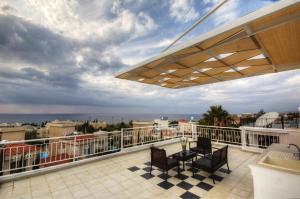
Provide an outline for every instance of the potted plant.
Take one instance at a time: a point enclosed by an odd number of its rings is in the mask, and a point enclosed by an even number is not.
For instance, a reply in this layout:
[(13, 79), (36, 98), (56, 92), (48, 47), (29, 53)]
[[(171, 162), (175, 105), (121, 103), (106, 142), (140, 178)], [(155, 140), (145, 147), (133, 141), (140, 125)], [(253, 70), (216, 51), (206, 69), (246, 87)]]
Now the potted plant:
[(182, 148), (183, 153), (187, 152), (186, 151), (187, 141), (188, 139), (185, 137), (181, 137), (180, 140), (180, 141)]

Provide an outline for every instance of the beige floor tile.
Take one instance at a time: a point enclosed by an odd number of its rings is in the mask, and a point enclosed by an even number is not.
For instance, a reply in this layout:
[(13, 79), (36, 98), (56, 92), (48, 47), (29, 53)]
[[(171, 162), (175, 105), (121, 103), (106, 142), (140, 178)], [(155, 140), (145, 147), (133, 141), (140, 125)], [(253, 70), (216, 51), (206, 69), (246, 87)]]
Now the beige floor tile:
[(32, 197), (37, 198), (44, 195), (50, 195), (51, 193), (49, 189), (48, 188), (46, 189), (41, 189), (39, 188), (32, 191)]
[(238, 188), (234, 188), (236, 189), (233, 189), (232, 193), (239, 196), (244, 198), (248, 198), (251, 193), (250, 191), (247, 191), (243, 189)]
[(31, 194), (31, 190), (30, 187), (24, 186), (20, 186), (22, 187), (14, 187), (11, 192), (12, 194), (12, 195), (16, 196), (28, 194)]
[(48, 195), (42, 195), (35, 197), (33, 195), (33, 199), (53, 199), (52, 195), (50, 194), (46, 194)]
[(175, 186), (174, 186), (172, 187), (168, 190), (168, 192), (172, 192), (173, 193), (177, 196), (179, 196), (186, 192), (187, 191), (179, 187)]
[(232, 193), (228, 195), (227, 199), (246, 199), (244, 198), (239, 196)]
[(194, 187), (192, 188), (188, 191), (200, 197), (202, 197), (208, 193), (209, 192), (205, 190), (198, 187)]
[(106, 189), (99, 189), (96, 191), (95, 189), (94, 192), (91, 193), (97, 198), (108, 198), (113, 196), (113, 194), (109, 191)]
[(63, 189), (65, 190), (61, 190), (51, 193), (52, 194), (52, 198), (55, 199), (73, 199), (73, 197), (71, 193), (68, 189)]
[(0, 198), (3, 199), (1, 198), (6, 199), (11, 198), (12, 193), (11, 188), (3, 187), (5, 188), (0, 188)]

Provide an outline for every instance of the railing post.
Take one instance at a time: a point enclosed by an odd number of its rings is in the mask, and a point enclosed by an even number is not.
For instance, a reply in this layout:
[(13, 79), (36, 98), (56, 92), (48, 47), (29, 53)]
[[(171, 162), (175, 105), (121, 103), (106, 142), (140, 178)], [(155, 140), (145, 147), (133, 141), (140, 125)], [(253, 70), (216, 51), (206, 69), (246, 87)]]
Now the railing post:
[(121, 128), (121, 152), (123, 149), (124, 144), (123, 146), (124, 139), (123, 132), (123, 128)]
[(241, 131), (241, 139), (242, 149), (245, 150), (246, 146), (246, 131), (244, 127), (240, 127)]
[(76, 157), (75, 159), (76, 155), (76, 137), (75, 135), (73, 142), (74, 142), (73, 145), (73, 161), (75, 161)]
[(190, 124), (192, 125), (192, 139), (196, 138), (195, 137), (195, 133), (198, 133), (196, 132), (195, 132), (196, 126), (194, 124)]

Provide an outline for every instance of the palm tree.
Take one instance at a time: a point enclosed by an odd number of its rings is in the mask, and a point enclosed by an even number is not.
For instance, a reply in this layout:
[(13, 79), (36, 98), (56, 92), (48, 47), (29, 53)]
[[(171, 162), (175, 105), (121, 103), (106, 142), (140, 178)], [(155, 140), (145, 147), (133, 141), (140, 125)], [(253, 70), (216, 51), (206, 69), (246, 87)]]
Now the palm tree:
[(201, 122), (203, 124), (218, 126), (224, 126), (228, 125), (228, 123), (232, 121), (232, 120), (228, 111), (224, 110), (221, 105), (217, 105), (215, 106), (210, 106), (210, 108), (207, 112), (203, 114), (203, 118)]

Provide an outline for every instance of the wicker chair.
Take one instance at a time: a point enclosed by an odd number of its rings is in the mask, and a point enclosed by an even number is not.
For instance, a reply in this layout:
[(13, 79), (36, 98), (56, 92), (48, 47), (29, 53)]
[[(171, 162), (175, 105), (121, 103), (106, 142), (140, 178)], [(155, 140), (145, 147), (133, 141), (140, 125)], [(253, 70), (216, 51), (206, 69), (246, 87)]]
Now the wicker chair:
[[(224, 165), (227, 164), (228, 173), (230, 172), (229, 168), (227, 154), (228, 156), (228, 146), (226, 146), (222, 148), (215, 151), (211, 154), (205, 156), (200, 159), (193, 162), (192, 167), (193, 175), (194, 177), (195, 169), (195, 168), (200, 169), (201, 169), (212, 174)], [(213, 183), (215, 183), (214, 177), (213, 179)]]
[(180, 165), (178, 160), (166, 156), (166, 152), (164, 149), (160, 149), (156, 147), (152, 146), (151, 147), (151, 159), (150, 174), (153, 175), (151, 174), (152, 170), (152, 166), (155, 166), (163, 170), (163, 174), (164, 173), (166, 172), (165, 179), (166, 181), (168, 177), (168, 170), (173, 169), (171, 168), (177, 167), (177, 171), (179, 176), (180, 174)]
[[(190, 141), (189, 144), (190, 151), (192, 151), (198, 154), (204, 155), (211, 154), (212, 152), (212, 147), (211, 140), (210, 138), (202, 137), (198, 137), (196, 141)], [(196, 146), (194, 147), (191, 146), (191, 143), (196, 143)]]

